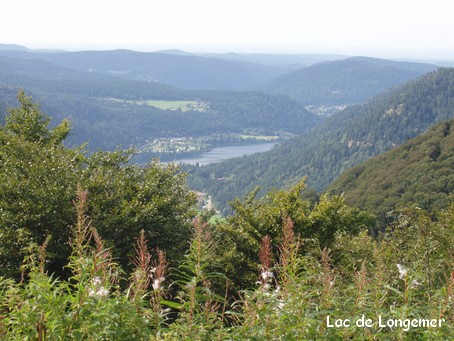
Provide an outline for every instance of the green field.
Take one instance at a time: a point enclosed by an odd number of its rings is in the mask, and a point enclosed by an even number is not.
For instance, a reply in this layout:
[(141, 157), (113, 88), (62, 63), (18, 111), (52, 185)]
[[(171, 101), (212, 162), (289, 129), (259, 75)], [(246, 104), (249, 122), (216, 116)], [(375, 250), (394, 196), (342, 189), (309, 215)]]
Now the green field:
[(242, 135), (238, 135), (239, 139), (245, 140), (262, 141), (273, 141), (278, 140), (282, 137), (281, 136), (275, 135), (250, 135), (244, 134)]
[(193, 111), (201, 111), (201, 112), (205, 111), (207, 106), (206, 103), (199, 102), (195, 101), (174, 101), (154, 100), (145, 100), (143, 104), (155, 107), (164, 110), (170, 110)]
[(162, 110), (179, 111), (195, 111), (204, 112), (208, 109), (208, 104), (204, 102), (193, 101), (187, 100), (140, 100), (128, 100), (117, 98), (112, 98), (102, 98), (103, 100), (107, 100), (126, 104), (145, 105), (157, 108)]

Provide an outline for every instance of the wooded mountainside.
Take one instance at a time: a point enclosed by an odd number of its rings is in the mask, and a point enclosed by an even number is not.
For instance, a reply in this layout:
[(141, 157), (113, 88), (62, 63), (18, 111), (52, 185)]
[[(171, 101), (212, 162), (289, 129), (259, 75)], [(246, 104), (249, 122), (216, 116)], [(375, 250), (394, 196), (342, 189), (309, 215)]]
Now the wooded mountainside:
[(441, 122), (433, 127), (429, 131), (410, 140), (388, 152), (373, 158), (345, 172), (332, 184), (328, 187), (327, 192), (332, 193), (343, 194), (347, 204), (359, 207), (375, 215), (379, 220), (380, 226), (384, 227), (389, 220), (387, 214), (398, 207), (416, 206), (429, 211), (435, 211), (446, 207), (449, 202), (453, 200), (454, 186), (454, 143), (453, 120)]
[(269, 93), (284, 94), (306, 105), (321, 105), (358, 104), (394, 86), (410, 80), (436, 69), (433, 65), (419, 63), (401, 62), (365, 57), (354, 57), (335, 61), (320, 63), (282, 75), (266, 84), (261, 89)]
[(373, 156), (386, 151), (425, 131), (437, 122), (454, 117), (454, 70), (445, 67), (374, 98), (359, 106), (350, 107), (327, 119), (320, 125), (302, 136), (281, 144), (269, 152), (250, 156), (192, 169), (192, 173), (189, 179), (190, 186), (210, 194), (218, 207), (226, 209), (226, 203), (240, 194), (253, 190), (258, 184), (265, 192), (273, 187), (280, 188), (294, 184), (306, 175), (308, 187), (322, 191), (341, 173)]
[(126, 50), (114, 50), (112, 51), (94, 51), (39, 53), (31, 51), (0, 51), (1, 55), (15, 59), (44, 61), (57, 66), (82, 72), (88, 72), (169, 85), (189, 90), (246, 90), (285, 73), (286, 69), (249, 62), (211, 58), (188, 54), (181, 54), (157, 52), (148, 53)]

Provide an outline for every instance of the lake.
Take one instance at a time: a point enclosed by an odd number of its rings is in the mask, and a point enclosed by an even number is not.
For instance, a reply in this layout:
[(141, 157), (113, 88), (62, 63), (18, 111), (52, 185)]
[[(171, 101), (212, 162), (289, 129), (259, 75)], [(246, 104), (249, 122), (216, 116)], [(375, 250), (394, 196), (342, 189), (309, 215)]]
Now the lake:
[(254, 144), (237, 146), (221, 147), (217, 147), (212, 150), (190, 158), (186, 158), (176, 159), (172, 162), (178, 163), (182, 163), (196, 165), (194, 164), (204, 165), (225, 160), (227, 159), (249, 155), (260, 152), (270, 151), (277, 143), (260, 143), (258, 144)]

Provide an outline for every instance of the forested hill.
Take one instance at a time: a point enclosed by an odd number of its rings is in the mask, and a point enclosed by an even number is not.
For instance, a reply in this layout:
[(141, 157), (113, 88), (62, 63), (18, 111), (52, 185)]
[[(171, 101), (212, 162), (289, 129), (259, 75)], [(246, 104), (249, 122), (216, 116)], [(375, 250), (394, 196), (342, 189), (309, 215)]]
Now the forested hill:
[(284, 74), (287, 69), (238, 60), (226, 60), (187, 54), (181, 54), (154, 52), (140, 52), (128, 50), (96, 51), (62, 52), (56, 52), (48, 53), (28, 51), (0, 51), (1, 55), (16, 59), (24, 59), (44, 61), (63, 67), (79, 71), (96, 73), (169, 85), (190, 90), (241, 90), (256, 87), (264, 82)]
[(377, 95), (385, 90), (397, 85), (418, 77), (428, 72), (435, 70), (437, 66), (421, 63), (401, 62), (365, 57), (354, 57), (341, 60), (319, 63), (307, 68), (300, 69), (281, 76), (265, 85), (262, 89), (270, 93), (285, 94), (305, 105), (325, 105), (348, 104), (358, 104), (373, 96)]
[(431, 211), (445, 208), (450, 200), (454, 199), (454, 120), (448, 120), (438, 124), (425, 133), (384, 154), (375, 157), (345, 172), (328, 188), (328, 192), (338, 194), (343, 193), (347, 204), (362, 208), (376, 215), (381, 226), (385, 226), (387, 221), (386, 216), (388, 212), (399, 206), (406, 207), (413, 205)]
[(266, 190), (272, 187), (278, 188), (291, 185), (307, 175), (309, 186), (319, 191), (323, 190), (341, 173), (373, 156), (386, 151), (425, 131), (434, 123), (454, 117), (454, 69), (443, 68), (370, 100), (363, 105), (349, 108), (328, 118), (324, 123), (305, 135), (282, 144), (269, 152), (193, 169), (193, 173), (189, 180), (191, 185), (198, 190), (209, 192), (218, 207), (226, 207), (226, 202), (253, 189), (257, 184)]
[(163, 137), (169, 138), (180, 137), (199, 137), (214, 134), (243, 134), (248, 133), (272, 135), (286, 133), (299, 134), (322, 120), (319, 117), (309, 112), (300, 104), (285, 96), (253, 92), (207, 91), (185, 90), (153, 82), (142, 81), (74, 70), (43, 61), (0, 56), (0, 96), (0, 121), (4, 116), (7, 107), (16, 105), (15, 96), (10, 95), (22, 88), (32, 95), (55, 122), (68, 118), (73, 124), (72, 134), (66, 143), (79, 144), (89, 141), (89, 150), (113, 150), (118, 146), (125, 148), (143, 145), (145, 141)]

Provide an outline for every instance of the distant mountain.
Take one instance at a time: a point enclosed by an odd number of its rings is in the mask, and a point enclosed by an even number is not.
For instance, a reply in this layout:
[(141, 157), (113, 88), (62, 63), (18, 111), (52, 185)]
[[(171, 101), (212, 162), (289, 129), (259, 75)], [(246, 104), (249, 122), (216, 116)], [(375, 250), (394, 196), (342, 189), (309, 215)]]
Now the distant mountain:
[(209, 193), (218, 207), (224, 207), (228, 201), (251, 190), (258, 184), (265, 191), (273, 187), (280, 188), (294, 184), (302, 178), (308, 176), (307, 182), (309, 187), (322, 191), (343, 172), (375, 155), (386, 151), (425, 131), (434, 123), (454, 117), (454, 69), (440, 69), (427, 75), (370, 100), (363, 105), (348, 108), (328, 118), (323, 123), (304, 135), (284, 143), (268, 152), (192, 169), (193, 173), (189, 179), (191, 186), (200, 191)]
[(231, 52), (229, 53), (203, 53), (199, 55), (203, 56), (222, 59), (234, 61), (245, 61), (265, 65), (290, 69), (296, 70), (296, 69), (310, 66), (314, 64), (327, 61), (338, 60), (347, 58), (347, 56), (326, 54), (296, 54), (274, 53), (237, 53)]
[(364, 102), (367, 98), (377, 95), (387, 89), (415, 78), (436, 69), (436, 66), (428, 64), (405, 62), (401, 62), (365, 57), (354, 57), (345, 59), (321, 63), (283, 75), (264, 85), (261, 89), (269, 93), (284, 94), (306, 105), (322, 105), (355, 104)]
[(345, 200), (349, 205), (356, 206), (376, 215), (381, 226), (385, 226), (387, 221), (386, 214), (400, 205), (407, 207), (414, 205), (430, 211), (436, 209), (444, 208), (448, 202), (454, 198), (454, 120), (450, 120), (438, 124), (425, 133), (388, 152), (373, 158), (345, 172), (328, 188), (328, 192), (337, 194), (344, 193)]
[(176, 55), (187, 56), (191, 55), (191, 53), (178, 49), (169, 49), (165, 50), (162, 50), (156, 51), (157, 53), (170, 54)]
[(0, 55), (12, 58), (42, 60), (60, 66), (78, 71), (91, 72), (138, 80), (149, 81), (191, 90), (242, 90), (256, 87), (263, 82), (279, 76), (287, 71), (283, 69), (244, 61), (232, 61), (198, 56), (172, 51), (168, 53), (157, 52), (151, 53), (139, 52), (128, 50), (114, 50), (112, 51), (91, 51), (50, 53), (18, 51), (0, 51)]
[(15, 44), (0, 44), (0, 51), (31, 51), (31, 50), (24, 46)]
[[(112, 79), (112, 77), (100, 74), (83, 72), (68, 68), (63, 67), (40, 59), (25, 59), (2, 56), (0, 52), (0, 73), (2, 76), (2, 81), (13, 83), (15, 78), (22, 83), (27, 78), (32, 79), (30, 78), (45, 80), (103, 80)], [(26, 86), (25, 82), (22, 86)]]

